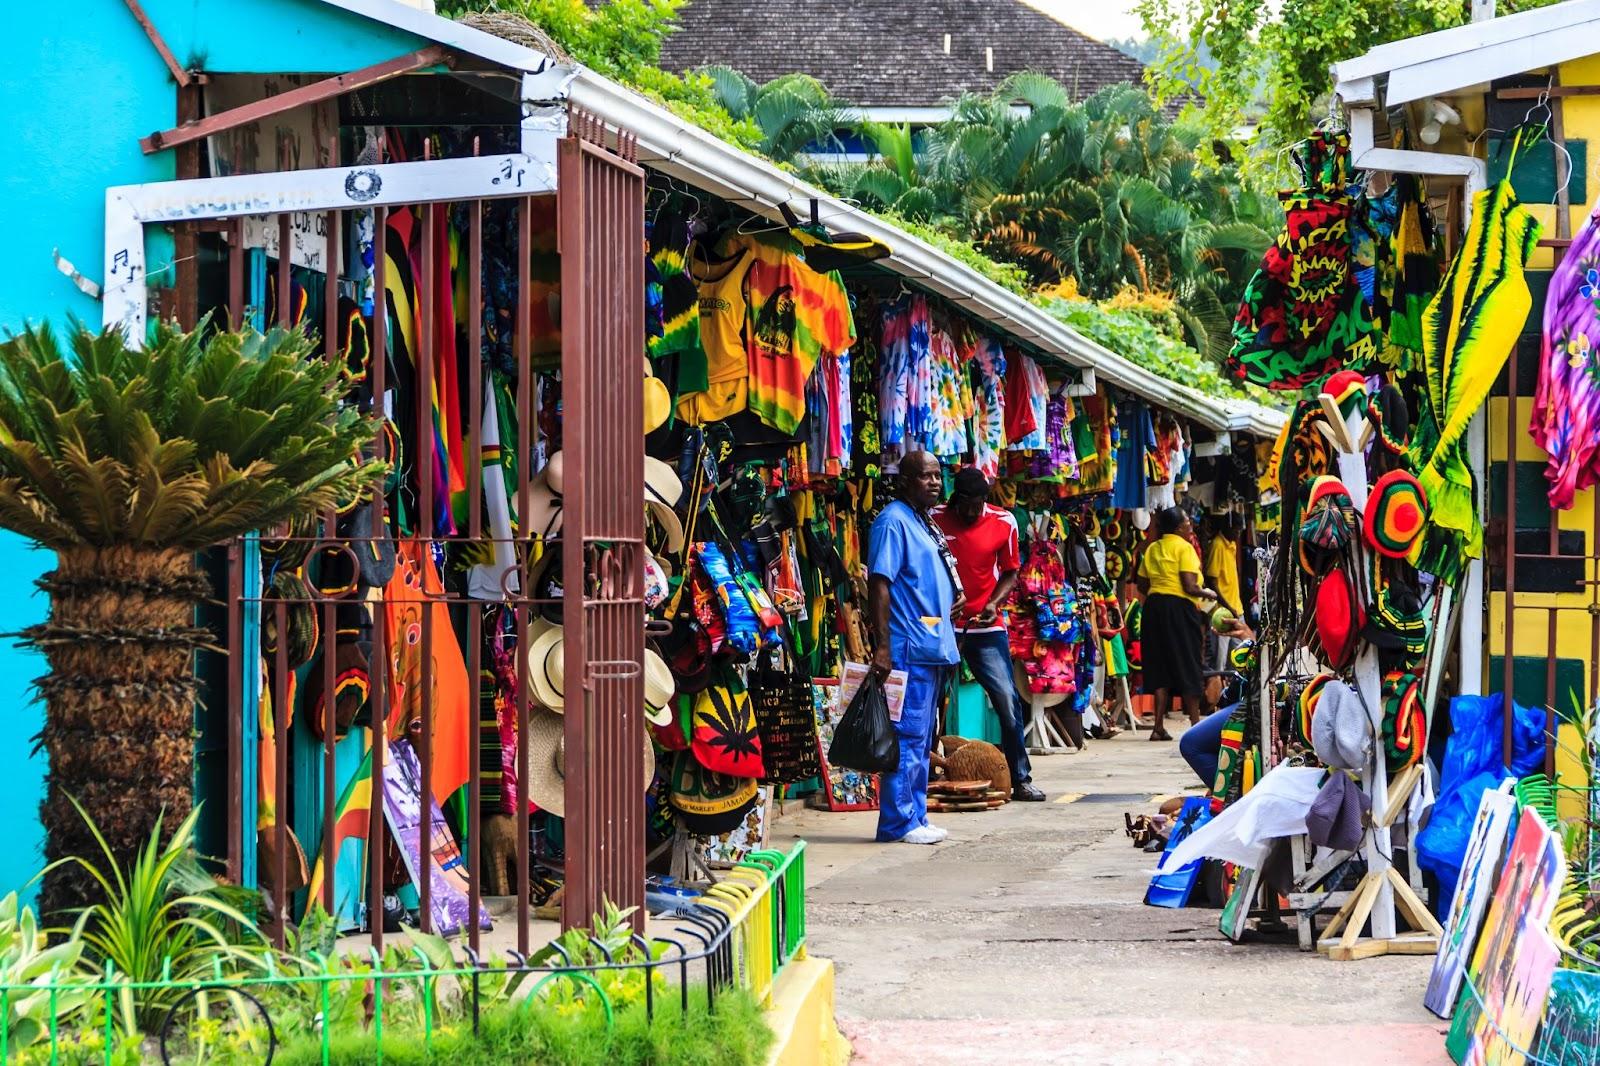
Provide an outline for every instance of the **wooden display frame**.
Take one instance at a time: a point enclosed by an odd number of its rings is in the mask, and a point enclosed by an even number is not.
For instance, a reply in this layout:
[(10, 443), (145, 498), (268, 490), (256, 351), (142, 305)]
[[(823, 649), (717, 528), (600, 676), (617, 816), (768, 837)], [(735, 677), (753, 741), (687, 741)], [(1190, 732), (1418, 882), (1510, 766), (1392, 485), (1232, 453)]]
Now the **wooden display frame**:
[[(1371, 830), (1362, 846), (1368, 870), (1318, 940), (1317, 949), (1335, 961), (1350, 961), (1389, 954), (1436, 955), (1443, 930), (1419, 897), (1393, 867), (1391, 826), (1407, 807), (1413, 790), (1421, 779), (1420, 767), (1412, 766), (1398, 775), (1391, 789), (1382, 743), (1381, 678), (1376, 649), (1368, 643), (1361, 651), (1354, 667), (1355, 683), (1369, 717), (1373, 739), (1373, 765), (1361, 783), (1371, 803)], [(1358, 513), (1366, 510), (1369, 490), (1364, 451), (1373, 429), (1362, 409), (1343, 416), (1333, 398), (1324, 392), (1319, 399), (1327, 421), (1318, 424), (1336, 452), (1340, 477)], [(1397, 933), (1397, 909), (1417, 931), (1405, 934)]]

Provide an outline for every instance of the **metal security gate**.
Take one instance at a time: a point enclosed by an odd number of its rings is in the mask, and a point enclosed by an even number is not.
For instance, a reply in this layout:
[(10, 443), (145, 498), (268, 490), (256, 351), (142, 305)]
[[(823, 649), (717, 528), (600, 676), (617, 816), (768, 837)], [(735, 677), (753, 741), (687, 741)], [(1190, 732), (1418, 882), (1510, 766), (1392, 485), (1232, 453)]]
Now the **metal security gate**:
[[(146, 313), (142, 227), (177, 222), (226, 237), (221, 302), (236, 323), (297, 326), (333, 339), (349, 326), (335, 312), (341, 285), (362, 272), (344, 261), (364, 239), (372, 300), (360, 319), (370, 353), (359, 403), (382, 411), (388, 387), (385, 239), (390, 215), (404, 212), (420, 229), (420, 252), (415, 254), (415, 348), (423, 354), (454, 338), (430, 294), (451, 280), (451, 246), (436, 227), (442, 212), (464, 213), (454, 276), (474, 313), (484, 297), (484, 216), (493, 204), (514, 204), (517, 298), (510, 326), (516, 424), (523, 429), (511, 496), (520, 515), (529, 515), (535, 418), (531, 249), (536, 204), (560, 187), (562, 429), (566, 487), (561, 535), (538, 539), (528, 527), (497, 538), (484, 505), (484, 373), (460, 374), (467, 504), (454, 535), (436, 533), (431, 464), (395, 452), (386, 434), (375, 445), (375, 457), (395, 462), (403, 493), (414, 502), (413, 537), (474, 548), (494, 560), (510, 559), (495, 600), (474, 599), (422, 578), (420, 594), (373, 593), (366, 602), (375, 620), (364, 656), (372, 725), (393, 735), (390, 666), (398, 652), (385, 613), (398, 605), (420, 613), (411, 631), (421, 656), (406, 724), (426, 798), (443, 738), (467, 749), (465, 848), (447, 861), (466, 873), (469, 916), (478, 914), (485, 872), (479, 737), (487, 602), (503, 609), (523, 649), (538, 613), (565, 622), (565, 677), (583, 679), (570, 687), (563, 728), (566, 845), (564, 926), (585, 925), (607, 900), (624, 907), (643, 903), (645, 726), (643, 720), (643, 178), (630, 135), (612, 132), (613, 152), (602, 124), (580, 115), (564, 138), (534, 124), (524, 131), (524, 152), (462, 157), (122, 187), (108, 193), (106, 321), (142, 336)], [(349, 559), (383, 539), (386, 502), (381, 486), (367, 503), (373, 536), (352, 536), (336, 517), (231, 544), (218, 582), (226, 614), (225, 795), (228, 830), (224, 858), (230, 879), (263, 887), (276, 913), (270, 929), (280, 945), (299, 888), (297, 842), (289, 828), (290, 750), (298, 743), (296, 800), (320, 805), (320, 827), (303, 826), (307, 868), (324, 863), (316, 898), (332, 913), (337, 893), (363, 896), (374, 947), (384, 944), (386, 743), (371, 744), (366, 807), (339, 818), (340, 780), (349, 776), (335, 745), (335, 699), (322, 700), (321, 740), (293, 739), (285, 697), (317, 673), (325, 694), (335, 692), (335, 645), (345, 611), (357, 606), (351, 590), (262, 591), (272, 564), (262, 565), (259, 542), (325, 559)], [(513, 668), (519, 746), (513, 870), (518, 950), (531, 950), (528, 662), (519, 650)], [(468, 689), (466, 735), (440, 732), (431, 649), (461, 631)], [(320, 265), (326, 312), (315, 319), (286, 298), (309, 253)], [(310, 613), (326, 643), (316, 665), (295, 671), (287, 654), (296, 617)], [(338, 841), (363, 839), (368, 859), (366, 885), (334, 884)], [(560, 600), (535, 598), (536, 561), (563, 545)], [(422, 441), (432, 440), (434, 413), (425, 400), (392, 414)], [(412, 380), (418, 398), (440, 389), (432, 358), (414, 358)], [(422, 929), (431, 931), (434, 876), (416, 877)], [(484, 316), (470, 312), (460, 329), (468, 353), (483, 348)], [(246, 231), (284, 251), (271, 272), (261, 251), (247, 252)], [(417, 829), (423, 866), (439, 846), (426, 815)], [(481, 942), (478, 922), (468, 920), (463, 938), (475, 951)], [(257, 644), (264, 629), (283, 636), (263, 655)], [(248, 825), (250, 812), (276, 807), (276, 817)], [(324, 343), (325, 356), (347, 358), (338, 345)], [(269, 322), (262, 315), (270, 293), (278, 293)]]
[(568, 546), (564, 559), (565, 677), (582, 679), (582, 704), (568, 703), (565, 715), (567, 864), (562, 926), (583, 925), (608, 902), (635, 908), (635, 924), (642, 922), (644, 867), (643, 756), (644, 526), (643, 378), (644, 374), (644, 172), (632, 161), (637, 152), (632, 138), (619, 132), (616, 152), (604, 148), (604, 125), (575, 111), (558, 149), (562, 302), (563, 427), (566, 463), (563, 536)]

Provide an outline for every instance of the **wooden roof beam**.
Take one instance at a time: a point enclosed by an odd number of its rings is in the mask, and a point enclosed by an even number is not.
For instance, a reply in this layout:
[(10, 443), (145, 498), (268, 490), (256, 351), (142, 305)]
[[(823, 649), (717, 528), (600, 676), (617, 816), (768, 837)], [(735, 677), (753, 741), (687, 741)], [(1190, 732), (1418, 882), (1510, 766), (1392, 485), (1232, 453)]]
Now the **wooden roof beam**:
[(149, 154), (206, 137), (304, 105), (314, 103), (382, 82), (397, 76), (441, 64), (453, 66), (452, 54), (440, 45), (429, 46), (364, 68), (331, 77), (163, 131), (153, 133), (139, 142), (143, 151)]

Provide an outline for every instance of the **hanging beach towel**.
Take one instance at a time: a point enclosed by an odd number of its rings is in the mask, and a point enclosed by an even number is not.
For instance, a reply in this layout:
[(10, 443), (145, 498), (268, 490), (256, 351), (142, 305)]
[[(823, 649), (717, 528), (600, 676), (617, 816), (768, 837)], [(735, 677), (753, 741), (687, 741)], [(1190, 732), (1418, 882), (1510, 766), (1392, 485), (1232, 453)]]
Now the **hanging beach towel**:
[(1509, 177), (1521, 141), (1519, 133), (1506, 178), (1475, 195), (1471, 221), (1461, 249), (1446, 274), (1439, 291), (1424, 313), (1424, 374), (1426, 384), (1410, 453), (1431, 511), (1429, 538), (1418, 566), (1452, 582), (1466, 559), (1482, 555), (1482, 529), (1477, 517), (1475, 480), (1466, 453), (1466, 429), (1471, 418), (1483, 405), (1527, 319), (1532, 300), (1523, 269), (1541, 231), (1538, 222), (1518, 200)]
[(1551, 508), (1570, 509), (1577, 493), (1600, 482), (1600, 203), (1598, 203), (1551, 277), (1544, 307), (1540, 367), (1530, 427), (1531, 437), (1550, 455), (1545, 471)]
[(1348, 190), (1350, 182), (1349, 138), (1347, 132), (1318, 130), (1309, 137), (1301, 165), (1305, 187), (1281, 194), (1286, 224), (1246, 289), (1232, 328), (1234, 343), (1227, 365), (1234, 377), (1276, 390), (1291, 391), (1312, 384), (1339, 368), (1363, 369), (1376, 358), (1375, 330), (1366, 300), (1350, 269), (1352, 200)]

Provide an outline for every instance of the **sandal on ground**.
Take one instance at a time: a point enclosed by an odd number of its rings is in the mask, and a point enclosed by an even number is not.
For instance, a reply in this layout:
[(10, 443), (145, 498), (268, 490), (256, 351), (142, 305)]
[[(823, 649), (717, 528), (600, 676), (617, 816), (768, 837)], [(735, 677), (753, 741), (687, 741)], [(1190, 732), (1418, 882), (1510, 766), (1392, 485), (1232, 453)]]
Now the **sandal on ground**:
[(1152, 731), (1147, 740), (1154, 741), (1172, 741), (1174, 737), (1164, 728), (1160, 728)]

